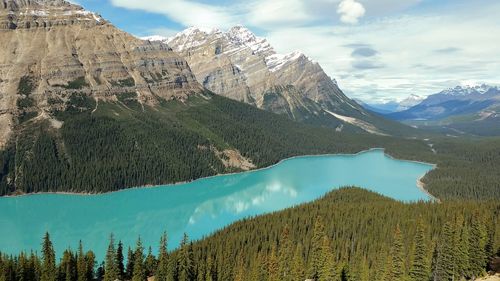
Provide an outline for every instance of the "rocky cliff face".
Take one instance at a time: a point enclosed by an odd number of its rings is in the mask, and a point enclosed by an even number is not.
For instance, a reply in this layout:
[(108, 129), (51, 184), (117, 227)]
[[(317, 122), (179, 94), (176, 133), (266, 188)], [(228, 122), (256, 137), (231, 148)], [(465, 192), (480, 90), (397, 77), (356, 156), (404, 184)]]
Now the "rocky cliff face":
[[(324, 114), (326, 110), (349, 116), (360, 116), (365, 114), (364, 110), (356, 103), (345, 96), (334, 81), (326, 74), (318, 63), (314, 62), (305, 55), (299, 52), (295, 52), (285, 55), (277, 54), (273, 48), (266, 39), (257, 37), (247, 29), (241, 26), (236, 26), (225, 32), (215, 29), (209, 30), (191, 27), (171, 38), (165, 38), (161, 40), (187, 60), (199, 82), (208, 89), (218, 94), (254, 105), (260, 108), (289, 115), (293, 119), (300, 120)], [(147, 38), (152, 41), (161, 39), (157, 37)]]
[(165, 45), (160, 43), (143, 41), (119, 30), (99, 15), (62, 0), (0, 0), (0, 147), (5, 145), (13, 131), (14, 127), (32, 119), (46, 118), (53, 119), (51, 112), (57, 108), (64, 108), (67, 101), (75, 95), (83, 95), (90, 96), (97, 100), (116, 100), (117, 94), (134, 93), (141, 104), (155, 104), (161, 99), (182, 99), (193, 92), (200, 92), (202, 88), (192, 73), (186, 61), (175, 53)]

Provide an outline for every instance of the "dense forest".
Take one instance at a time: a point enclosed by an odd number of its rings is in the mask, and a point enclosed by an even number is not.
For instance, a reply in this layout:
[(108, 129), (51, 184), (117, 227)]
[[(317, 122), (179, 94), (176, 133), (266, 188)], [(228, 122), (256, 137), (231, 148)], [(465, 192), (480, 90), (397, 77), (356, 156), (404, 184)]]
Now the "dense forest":
[(58, 262), (48, 233), (43, 239), (40, 255), (34, 253), (22, 253), (16, 257), (0, 255), (0, 280), (10, 281), (19, 280), (67, 281), (102, 280), (126, 280), (143, 281), (152, 276), (157, 280), (254, 280), (258, 281), (301, 280), (308, 278), (317, 280), (346, 281), (352, 280), (367, 281), (390, 281), (464, 280), (485, 275), (487, 271), (500, 271), (500, 202), (496, 200), (480, 202), (445, 202), (441, 204), (426, 202), (404, 204), (361, 189), (347, 188), (335, 191), (316, 201), (275, 213), (238, 222), (198, 242), (189, 242), (186, 235), (177, 250), (167, 253), (167, 234), (161, 237), (156, 256), (151, 249), (145, 250), (139, 237), (135, 246), (126, 250), (123, 244), (115, 241), (111, 236), (105, 259), (101, 264), (97, 262), (92, 251), (84, 251), (82, 243), (76, 251), (69, 249), (62, 254), (62, 258)]
[[(477, 199), (500, 198), (500, 175), (496, 169), (500, 164), (500, 139), (490, 139), (474, 141), (433, 136), (434, 154), (428, 142), (412, 138), (401, 138), (359, 133), (345, 124), (343, 132), (293, 122), (284, 117), (260, 110), (250, 106), (208, 93), (203, 96), (193, 96), (186, 102), (166, 101), (154, 108), (138, 104), (136, 93), (125, 93), (118, 96), (118, 102), (99, 102), (82, 95), (75, 94), (70, 97), (65, 110), (51, 113), (62, 123), (61, 129), (55, 129), (52, 121), (35, 119), (19, 123), (17, 133), (7, 148), (0, 152), (0, 195), (39, 192), (60, 191), (101, 193), (137, 186), (154, 185), (185, 181), (226, 172), (235, 172), (234, 168), (224, 166), (219, 156), (210, 147), (220, 150), (230, 148), (238, 150), (258, 167), (268, 166), (288, 157), (309, 154), (340, 153), (353, 153), (373, 147), (384, 147), (389, 154), (399, 158), (423, 161), (438, 164), (438, 168), (430, 173), (424, 180), (430, 192), (441, 199), (473, 198)], [(55, 104), (63, 101), (50, 101)]]

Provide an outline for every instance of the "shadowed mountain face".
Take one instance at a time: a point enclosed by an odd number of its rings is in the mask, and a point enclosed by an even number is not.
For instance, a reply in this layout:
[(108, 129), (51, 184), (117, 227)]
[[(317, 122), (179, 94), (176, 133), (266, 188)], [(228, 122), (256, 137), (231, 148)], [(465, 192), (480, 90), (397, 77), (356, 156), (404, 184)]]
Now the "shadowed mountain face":
[(313, 61), (301, 52), (294, 52), (284, 55), (277, 53), (266, 39), (255, 36), (252, 32), (241, 26), (235, 26), (226, 32), (216, 29), (206, 29), (191, 27), (171, 38), (163, 38), (156, 36), (143, 39), (154, 41), (162, 41), (187, 60), (198, 81), (204, 86), (215, 93), (235, 100), (244, 102), (275, 113), (287, 115), (291, 119), (308, 123), (336, 128), (341, 131), (345, 126), (351, 126), (361, 131), (368, 131), (372, 133), (383, 134), (389, 125), (378, 119), (354, 101), (345, 96), (338, 86), (336, 82), (325, 73), (319, 64)]
[(12, 134), (14, 127), (33, 119), (50, 119), (57, 123), (52, 113), (56, 110), (64, 109), (71, 98), (77, 96), (90, 97), (95, 100), (117, 100), (117, 94), (128, 93), (135, 95), (140, 103), (154, 105), (160, 99), (183, 99), (192, 92), (201, 92), (202, 88), (196, 81), (185, 60), (177, 55), (162, 44), (143, 41), (117, 29), (99, 15), (85, 10), (80, 7), (61, 0), (1, 0), (0, 5), (0, 147), (4, 146)]

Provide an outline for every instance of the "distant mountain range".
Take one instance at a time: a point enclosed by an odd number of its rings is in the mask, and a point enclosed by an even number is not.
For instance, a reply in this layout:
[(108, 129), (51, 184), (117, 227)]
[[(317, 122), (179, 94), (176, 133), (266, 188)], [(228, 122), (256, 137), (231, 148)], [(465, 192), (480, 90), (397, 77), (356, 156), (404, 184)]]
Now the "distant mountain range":
[(391, 101), (380, 103), (374, 103), (364, 102), (360, 100), (355, 100), (359, 103), (366, 109), (381, 114), (387, 114), (406, 110), (422, 102), (426, 98), (416, 95), (412, 94), (403, 100), (398, 102), (399, 101)]
[(451, 131), (455, 133), (466, 133), (482, 135), (496, 135), (500, 133), (500, 87), (484, 85), (474, 86), (459, 86), (447, 89), (428, 97), (418, 104), (404, 111), (384, 114), (387, 118), (404, 122), (411, 125)]

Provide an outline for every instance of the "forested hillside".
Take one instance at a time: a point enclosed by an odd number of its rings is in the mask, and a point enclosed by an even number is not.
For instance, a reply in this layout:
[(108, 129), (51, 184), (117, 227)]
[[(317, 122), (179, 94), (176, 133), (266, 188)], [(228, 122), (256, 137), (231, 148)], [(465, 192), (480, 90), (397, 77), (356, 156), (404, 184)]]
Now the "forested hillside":
[(496, 200), (480, 202), (446, 202), (441, 204), (426, 202), (404, 204), (355, 187), (335, 191), (316, 201), (283, 211), (238, 222), (199, 242), (190, 243), (186, 236), (178, 250), (171, 253), (166, 252), (167, 236), (161, 238), (157, 257), (153, 255), (151, 249), (146, 252), (139, 239), (135, 248), (125, 250), (122, 244), (111, 239), (104, 263), (94, 271), (95, 256), (91, 251), (84, 252), (82, 246), (75, 252), (69, 249), (65, 251), (60, 262), (56, 262), (53, 247), (48, 235), (44, 239), (40, 258), (35, 254), (24, 253), (17, 257), (2, 256), (0, 260), (0, 280), (12, 281), (19, 280), (143, 280), (154, 275), (156, 280), (253, 280), (257, 281), (300, 280), (310, 278), (333, 281), (438, 280), (461, 280), (485, 275), (487, 270), (497, 270), (500, 252), (500, 202)]
[(53, 122), (32, 120), (19, 124), (18, 134), (5, 151), (0, 152), (0, 195), (37, 192), (62, 191), (101, 193), (130, 187), (186, 181), (220, 173), (237, 171), (237, 168), (224, 166), (219, 151), (227, 149), (237, 150), (258, 167), (268, 166), (288, 157), (309, 154), (340, 153), (353, 153), (375, 147), (385, 147), (388, 153), (398, 158), (438, 163), (438, 168), (430, 173), (424, 180), (431, 193), (442, 199), (481, 198), (500, 198), (500, 175), (496, 169), (500, 164), (500, 139), (473, 141), (444, 138), (432, 139), (436, 155), (426, 142), (419, 140), (350, 132), (347, 126), (343, 132), (296, 123), (285, 118), (250, 106), (208, 93), (202, 96), (193, 96), (185, 103), (178, 101), (165, 102), (153, 108), (139, 105), (135, 94), (122, 94), (117, 102), (99, 102), (81, 95), (72, 96), (67, 110), (51, 113), (63, 122), (60, 129), (55, 128)]

